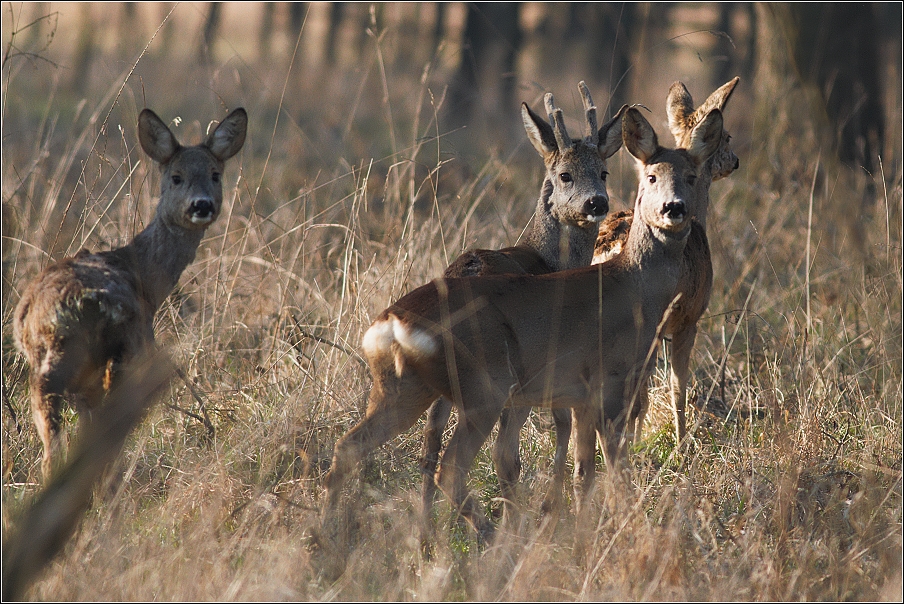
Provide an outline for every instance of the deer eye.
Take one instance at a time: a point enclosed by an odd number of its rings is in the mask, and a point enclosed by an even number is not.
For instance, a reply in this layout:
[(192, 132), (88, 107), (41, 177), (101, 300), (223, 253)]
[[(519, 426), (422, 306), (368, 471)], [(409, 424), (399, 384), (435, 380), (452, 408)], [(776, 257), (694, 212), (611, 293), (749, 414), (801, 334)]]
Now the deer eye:
[(649, 175), (648, 174), (647, 179), (650, 184), (652, 184), (656, 183), (657, 180), (655, 175)]
[(695, 183), (697, 178), (696, 175), (688, 175), (687, 179), (687, 183), (692, 187)]
[(559, 177), (561, 181), (562, 182), (567, 184), (573, 182), (573, 179), (570, 173), (566, 172), (562, 172)]
[(219, 183), (220, 181), (220, 173), (218, 172), (213, 172), (211, 176), (212, 181), (215, 183)]
[(605, 170), (603, 170), (600, 176), (601, 180), (606, 181), (607, 177), (610, 174)]
[(177, 174), (173, 174), (171, 178), (173, 184), (176, 185), (180, 185), (183, 181), (183, 179), (181, 175)]

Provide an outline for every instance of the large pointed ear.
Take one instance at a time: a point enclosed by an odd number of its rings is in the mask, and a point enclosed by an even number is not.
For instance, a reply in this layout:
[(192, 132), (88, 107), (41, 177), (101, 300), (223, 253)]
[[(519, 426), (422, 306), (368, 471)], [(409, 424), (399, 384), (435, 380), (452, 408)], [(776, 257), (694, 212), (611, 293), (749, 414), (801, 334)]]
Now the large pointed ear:
[(722, 140), (723, 122), (723, 117), (720, 109), (712, 109), (694, 128), (691, 133), (689, 145), (687, 149), (698, 165), (702, 164), (707, 160), (716, 152), (720, 145)]
[(542, 118), (531, 110), (527, 104), (522, 102), (521, 109), (522, 120), (530, 141), (539, 154), (545, 158), (557, 150), (557, 145), (554, 133), (552, 127)]
[(677, 143), (693, 125), (689, 120), (694, 113), (693, 100), (688, 90), (682, 82), (676, 81), (670, 87), (667, 99), (667, 111), (669, 127)]
[(242, 108), (237, 108), (225, 118), (209, 136), (205, 144), (217, 159), (224, 161), (234, 156), (242, 147), (245, 141), (247, 126), (247, 112)]
[(695, 117), (697, 121), (714, 109), (718, 109), (724, 112), (724, 108), (734, 89), (740, 81), (740, 77), (736, 77), (723, 85), (711, 94), (701, 105), (695, 112)]
[(152, 111), (146, 108), (139, 115), (138, 127), (139, 139), (142, 148), (156, 163), (166, 164), (176, 153), (181, 146), (163, 121)]
[(612, 118), (599, 129), (598, 139), (600, 155), (605, 159), (611, 157), (621, 146), (623, 142), (622, 129), (622, 119), (624, 114), (628, 108), (628, 105), (623, 105)]
[(654, 129), (638, 109), (631, 107), (625, 111), (622, 123), (622, 129), (623, 141), (626, 148), (635, 158), (646, 164), (659, 148), (658, 139)]

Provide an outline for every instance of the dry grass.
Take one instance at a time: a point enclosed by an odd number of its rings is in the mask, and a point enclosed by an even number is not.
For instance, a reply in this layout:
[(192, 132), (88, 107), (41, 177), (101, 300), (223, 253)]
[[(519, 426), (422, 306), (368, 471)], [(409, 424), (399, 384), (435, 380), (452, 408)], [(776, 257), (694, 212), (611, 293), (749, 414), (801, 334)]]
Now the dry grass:
[[(70, 543), (25, 595), (32, 600), (340, 599), (345, 600), (575, 599), (860, 600), (901, 598), (902, 529), (902, 361), (901, 172), (869, 176), (838, 164), (817, 147), (819, 120), (790, 94), (780, 115), (756, 115), (753, 82), (742, 82), (726, 113), (742, 169), (713, 187), (710, 237), (716, 270), (715, 289), (695, 350), (694, 435), (686, 447), (675, 449), (664, 383), (665, 367), (658, 368), (651, 410), (628, 487), (602, 475), (595, 500), (597, 522), (581, 555), (575, 551), (572, 507), (544, 525), (538, 515), (551, 470), (553, 439), (549, 415), (536, 414), (523, 431), (523, 518), (483, 551), (440, 501), (433, 559), (420, 556), (415, 517), (421, 425), (372, 454), (346, 492), (345, 536), (332, 550), (312, 537), (333, 442), (362, 416), (370, 381), (355, 350), (371, 318), (400, 295), (438, 275), (463, 248), (511, 245), (529, 219), (539, 188), (542, 168), (513, 115), (493, 132), (443, 130), (442, 101), (452, 51), (415, 63), (405, 59), (403, 28), (390, 25), (369, 38), (361, 64), (328, 71), (314, 59), (283, 56), (263, 63), (228, 22), (217, 60), (204, 66), (156, 38), (136, 63), (161, 18), (146, 16), (137, 50), (98, 37), (87, 80), (74, 87), (67, 59), (78, 48), (77, 15), (61, 13), (54, 41), (36, 57), (19, 56), (3, 66), (3, 386), (23, 430), (3, 411), (3, 532), (8, 535), (35, 496), (41, 445), (29, 420), (26, 365), (11, 343), (11, 315), (22, 286), (49, 260), (86, 246), (96, 249), (121, 244), (151, 219), (155, 175), (137, 147), (136, 116), (145, 104), (164, 116), (182, 116), (178, 138), (200, 137), (208, 118), (240, 105), (250, 111), (249, 139), (241, 155), (227, 168), (224, 212), (158, 317), (157, 334), (204, 397), (217, 431), (212, 443), (202, 423), (160, 405), (134, 433)], [(635, 87), (662, 132), (668, 80), (651, 77)], [(492, 464), (485, 450), (472, 473), (472, 486), (489, 508), (498, 508)], [(572, 117), (580, 114), (575, 75), (542, 81)], [(628, 204), (633, 176), (619, 153), (609, 182), (615, 210)], [(710, 91), (705, 65), (673, 67), (699, 98)], [(187, 36), (197, 19), (194, 5), (178, 5), (170, 40)], [(4, 3), (4, 39), (30, 20), (28, 10)], [(198, 409), (190, 390), (177, 379), (164, 399), (186, 409)], [(518, 95), (535, 105), (543, 90), (524, 77)]]

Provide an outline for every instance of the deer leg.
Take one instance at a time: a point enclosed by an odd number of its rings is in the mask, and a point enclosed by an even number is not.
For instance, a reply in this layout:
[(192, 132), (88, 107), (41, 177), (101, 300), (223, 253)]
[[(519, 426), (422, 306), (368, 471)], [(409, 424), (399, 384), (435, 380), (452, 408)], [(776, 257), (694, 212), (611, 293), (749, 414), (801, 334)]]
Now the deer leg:
[(602, 386), (602, 412), (599, 435), (604, 445), (603, 450), (607, 471), (611, 473), (624, 459), (624, 454), (629, 438), (634, 439), (631, 434), (626, 433), (626, 427), (631, 409), (625, 407), (626, 393), (631, 393), (633, 389), (626, 389), (626, 380), (624, 376), (613, 375), (607, 377)]
[(554, 408), (552, 412), (555, 423), (556, 435), (556, 445), (553, 474), (553, 484), (546, 496), (541, 506), (541, 513), (547, 514), (559, 509), (561, 505), (565, 479), (568, 447), (572, 428), (572, 411), (568, 409)]
[(30, 390), (32, 413), (34, 421), (43, 445), (42, 473), (45, 483), (49, 481), (58, 465), (63, 461), (64, 455), (61, 429), (62, 425), (61, 411), (65, 401), (64, 394), (81, 368), (69, 360), (70, 358), (59, 351), (49, 350), (44, 353), (41, 364), (37, 368), (33, 368), (30, 378)]
[(411, 427), (437, 394), (414, 378), (409, 377), (397, 378), (388, 378), (383, 375), (380, 380), (392, 382), (388, 384), (376, 380), (371, 391), (365, 418), (336, 442), (331, 468), (325, 477), (326, 497), (324, 512), (326, 514), (336, 507), (340, 490), (347, 474), (372, 450)]
[(41, 467), (44, 483), (49, 482), (57, 465), (62, 461), (61, 409), (63, 404), (63, 392), (52, 392), (47, 386), (45, 380), (38, 378), (31, 381), (31, 403), (34, 422), (43, 445), (43, 455)]
[(645, 416), (649, 407), (649, 390), (651, 378), (647, 378), (641, 381), (640, 387), (637, 390), (630, 408), (629, 418), (627, 424), (627, 429), (629, 432), (626, 436), (626, 445), (632, 445), (637, 443), (642, 433)]
[[(491, 538), (494, 528), (486, 516), (482, 512), (467, 488), (467, 475), (479, 450), (489, 435), (495, 422), (499, 419), (502, 403), (488, 401), (466, 410), (459, 407), (459, 421), (444, 454), (438, 476), (439, 486), (462, 516), (469, 521), (476, 531), (480, 540), (485, 543)], [(476, 398), (463, 391), (463, 400), (478, 401), (483, 397), (478, 394)]]
[(586, 516), (589, 499), (592, 493), (595, 480), (596, 440), (600, 416), (599, 410), (590, 406), (583, 406), (573, 408), (575, 438), (574, 453), (574, 487), (576, 506), (576, 512), (579, 519)]
[(678, 442), (682, 441), (686, 435), (686, 392), (689, 375), (689, 363), (695, 340), (697, 330), (695, 325), (692, 325), (673, 335), (670, 350), (670, 363), (671, 367), (670, 388)]
[(439, 456), (442, 445), (442, 434), (449, 420), (453, 403), (445, 397), (441, 397), (433, 403), (428, 411), (427, 423), (424, 432), (424, 438), (421, 462), (421, 470), (423, 474), (422, 491), (422, 516), (425, 523), (429, 522), (437, 488), (435, 475), (439, 461)]
[(516, 511), (514, 503), (516, 499), (516, 488), (521, 474), (520, 445), (520, 431), (529, 416), (531, 407), (516, 407), (504, 409), (499, 419), (499, 430), (493, 450), (493, 459), (501, 491), (501, 495), (505, 502), (506, 512), (514, 514)]

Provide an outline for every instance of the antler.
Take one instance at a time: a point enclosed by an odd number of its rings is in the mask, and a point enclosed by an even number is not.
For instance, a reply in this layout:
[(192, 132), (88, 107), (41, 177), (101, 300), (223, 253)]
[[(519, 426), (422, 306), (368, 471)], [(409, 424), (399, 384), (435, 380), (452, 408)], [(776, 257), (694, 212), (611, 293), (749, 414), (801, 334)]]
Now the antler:
[(578, 82), (581, 94), (583, 103), (586, 114), (587, 123), (589, 130), (589, 140), (592, 145), (598, 146), (599, 142), (599, 134), (597, 126), (597, 109), (594, 104), (589, 90), (584, 81)]
[(573, 143), (567, 132), (564, 122), (563, 111), (559, 108), (555, 107), (552, 93), (547, 93), (544, 98), (545, 106), (551, 123), (553, 127), (557, 145), (560, 151), (573, 147)]

